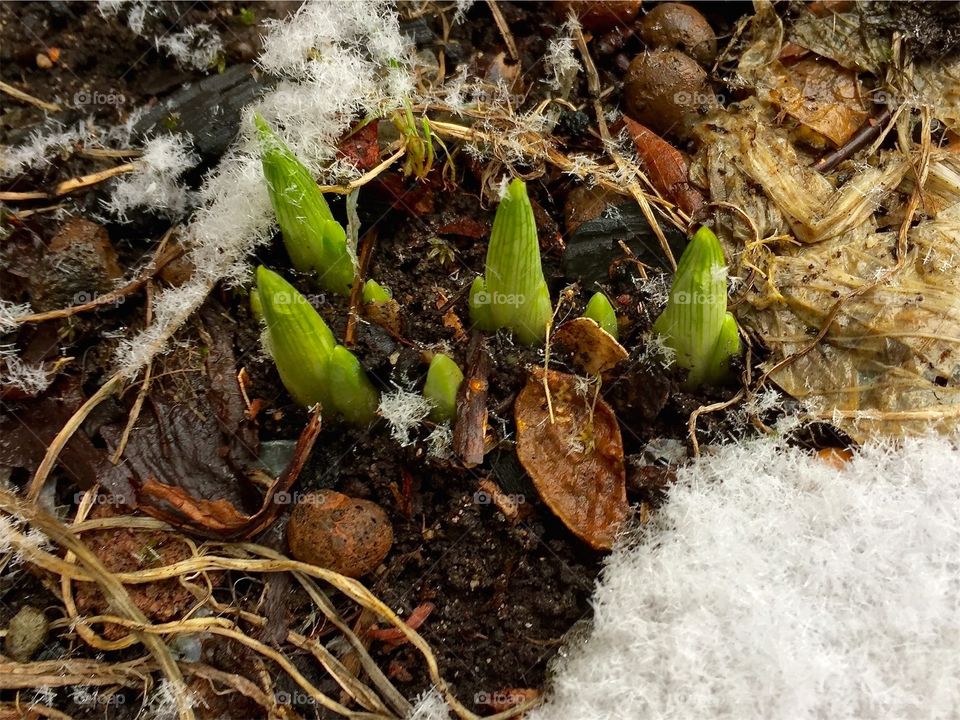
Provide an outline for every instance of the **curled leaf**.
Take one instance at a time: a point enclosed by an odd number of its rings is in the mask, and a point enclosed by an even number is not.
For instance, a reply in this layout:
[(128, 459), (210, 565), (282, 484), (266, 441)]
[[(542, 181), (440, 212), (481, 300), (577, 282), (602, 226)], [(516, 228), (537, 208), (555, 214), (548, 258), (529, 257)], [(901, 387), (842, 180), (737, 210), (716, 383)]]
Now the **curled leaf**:
[[(624, 453), (618, 422), (612, 410), (603, 399), (590, 392), (580, 393), (577, 376), (535, 368), (515, 403), (518, 456), (541, 498), (571, 531), (597, 550), (611, 549), (617, 532), (629, 514), (625, 485)], [(552, 419), (545, 390), (544, 373), (553, 410)]]
[(581, 317), (566, 322), (557, 329), (553, 337), (555, 343), (570, 350), (573, 354), (573, 362), (582, 371), (590, 375), (599, 375), (611, 369), (627, 357), (628, 353), (611, 334), (604, 330), (593, 318)]

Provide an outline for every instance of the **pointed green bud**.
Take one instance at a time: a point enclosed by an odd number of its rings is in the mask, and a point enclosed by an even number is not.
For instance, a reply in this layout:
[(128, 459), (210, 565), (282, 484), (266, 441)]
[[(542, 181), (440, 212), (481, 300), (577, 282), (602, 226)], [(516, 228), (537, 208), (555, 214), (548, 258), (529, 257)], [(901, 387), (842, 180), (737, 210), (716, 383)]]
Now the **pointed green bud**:
[(349, 250), (344, 229), (334, 218), (324, 197), (308, 170), (273, 131), (260, 115), (254, 117), (261, 148), (262, 164), (270, 198), (282, 233), (285, 247), (293, 265), (298, 271), (315, 273), (318, 285), (323, 289), (343, 295), (349, 294), (356, 272), (355, 260)]
[(726, 311), (719, 336), (713, 352), (710, 364), (711, 371), (705, 379), (705, 383), (714, 385), (723, 383), (729, 374), (731, 361), (733, 357), (739, 356), (741, 352), (741, 344), (738, 325), (732, 313)]
[(584, 312), (584, 317), (590, 318), (597, 322), (600, 327), (608, 333), (615, 339), (618, 339), (618, 325), (615, 310), (605, 295), (601, 292), (596, 292), (588, 302)]
[(262, 302), (258, 291), (256, 287), (251, 289), (249, 296), (249, 302), (251, 313), (256, 320), (261, 321), (263, 320), (263, 313)]
[(320, 402), (325, 412), (334, 410), (325, 371), (326, 362), (336, 343), (331, 330), (303, 295), (279, 275), (261, 266), (256, 271), (257, 285), (256, 294), (259, 298), (264, 320), (268, 330), (271, 353), (283, 383), (294, 399), (304, 407)]
[(726, 312), (727, 290), (727, 276), (722, 249), (716, 235), (706, 227), (701, 227), (693, 237), (681, 256), (671, 289), (667, 306), (653, 326), (653, 331), (662, 336), (664, 344), (676, 352), (675, 363), (690, 371), (684, 387), (693, 389), (706, 382), (717, 382), (722, 379), (732, 354), (739, 351), (739, 337), (733, 345), (731, 331), (736, 337), (736, 321)]
[(543, 274), (535, 220), (525, 184), (517, 178), (511, 182), (496, 212), (487, 253), (483, 283), (472, 285), (470, 300), (471, 316), (475, 324), (483, 328), (489, 318), (489, 329), (511, 329), (520, 342), (530, 345), (542, 343), (545, 338), (547, 325), (552, 317), (552, 308), (548, 290)]
[(372, 279), (368, 279), (365, 283), (362, 290), (362, 300), (365, 305), (372, 302), (384, 303), (392, 300), (392, 293), (387, 289)]
[(457, 395), (464, 378), (463, 373), (456, 363), (448, 356), (442, 353), (437, 353), (433, 358), (429, 367), (423, 393), (424, 397), (432, 403), (433, 409), (430, 414), (430, 418), (435, 422), (445, 422), (455, 420), (457, 411)]
[(328, 378), (334, 394), (333, 400), (335, 408), (349, 423), (362, 426), (370, 424), (374, 420), (379, 404), (379, 394), (372, 384), (357, 358), (343, 346), (337, 345), (330, 355), (327, 370)]

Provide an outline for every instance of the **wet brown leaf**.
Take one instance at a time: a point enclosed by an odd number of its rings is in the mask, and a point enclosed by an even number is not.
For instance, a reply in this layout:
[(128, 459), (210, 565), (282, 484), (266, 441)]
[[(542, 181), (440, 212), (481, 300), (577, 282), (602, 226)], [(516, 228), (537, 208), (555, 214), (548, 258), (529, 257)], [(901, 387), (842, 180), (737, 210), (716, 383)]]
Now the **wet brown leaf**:
[(628, 357), (628, 353), (613, 336), (601, 328), (595, 320), (585, 317), (579, 317), (562, 324), (553, 335), (553, 342), (572, 351), (574, 364), (581, 370), (590, 375), (599, 375), (611, 369)]
[(542, 499), (572, 532), (596, 549), (611, 549), (616, 533), (630, 512), (626, 497), (623, 447), (618, 422), (612, 410), (601, 398), (579, 393), (577, 376), (546, 370), (553, 410), (552, 423), (543, 381), (544, 371), (535, 367), (515, 403), (518, 456)]
[(689, 181), (689, 168), (686, 156), (652, 130), (624, 115), (623, 123), (634, 142), (634, 146), (652, 184), (668, 200), (674, 203), (685, 213), (692, 216), (705, 202), (701, 194)]
[(394, 336), (400, 336), (402, 330), (401, 309), (400, 305), (394, 298), (383, 302), (371, 302), (363, 304), (363, 313), (366, 318), (372, 322), (381, 326)]
[(785, 112), (807, 127), (826, 138), (838, 147), (844, 144), (863, 124), (869, 116), (862, 98), (857, 74), (823, 58), (807, 57), (785, 68), (778, 78), (780, 84), (771, 91), (771, 99)]

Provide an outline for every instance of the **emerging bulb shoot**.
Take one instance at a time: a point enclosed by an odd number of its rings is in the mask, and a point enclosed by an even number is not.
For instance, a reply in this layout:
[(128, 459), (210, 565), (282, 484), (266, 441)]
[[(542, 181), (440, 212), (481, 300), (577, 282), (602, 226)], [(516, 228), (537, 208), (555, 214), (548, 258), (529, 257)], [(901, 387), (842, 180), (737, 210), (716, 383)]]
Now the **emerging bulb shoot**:
[(681, 256), (671, 288), (667, 307), (653, 325), (653, 331), (663, 337), (663, 344), (675, 352), (675, 363), (690, 371), (684, 386), (689, 390), (704, 384), (717, 384), (723, 381), (728, 373), (730, 360), (740, 352), (740, 341), (735, 318), (726, 310), (727, 298), (727, 275), (722, 249), (716, 235), (706, 227), (701, 227), (693, 237)]
[(326, 290), (343, 295), (349, 294), (356, 272), (355, 259), (349, 249), (344, 229), (333, 217), (326, 201), (308, 170), (274, 132), (262, 117), (258, 115), (254, 118), (261, 147), (262, 165), (272, 205), (281, 230), (285, 247), (293, 265), (298, 271), (315, 273), (317, 285)]
[(536, 228), (532, 207), (523, 181), (516, 179), (511, 182), (496, 212), (486, 257), (485, 272), (482, 278), (475, 280), (471, 288), (469, 302), (472, 322), (482, 330), (493, 331), (503, 328), (511, 330), (519, 341), (528, 345), (542, 344), (545, 338), (547, 326), (552, 316), (552, 309), (548, 289), (543, 274)]

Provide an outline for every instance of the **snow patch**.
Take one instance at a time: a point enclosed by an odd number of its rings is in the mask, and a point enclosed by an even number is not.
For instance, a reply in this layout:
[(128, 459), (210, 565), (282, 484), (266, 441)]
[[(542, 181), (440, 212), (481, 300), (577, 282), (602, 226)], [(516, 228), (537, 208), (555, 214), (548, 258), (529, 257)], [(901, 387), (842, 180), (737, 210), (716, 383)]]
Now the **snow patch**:
[(720, 447), (715, 454), (682, 469), (665, 505), (633, 539), (623, 542), (608, 560), (594, 598), (595, 620), (591, 636), (559, 668), (548, 705), (530, 714), (530, 720), (651, 718), (743, 718), (798, 720), (821, 718), (951, 718), (960, 710), (960, 548), (960, 440), (931, 437), (903, 441), (901, 446), (873, 441), (840, 472), (802, 451), (768, 439)]

